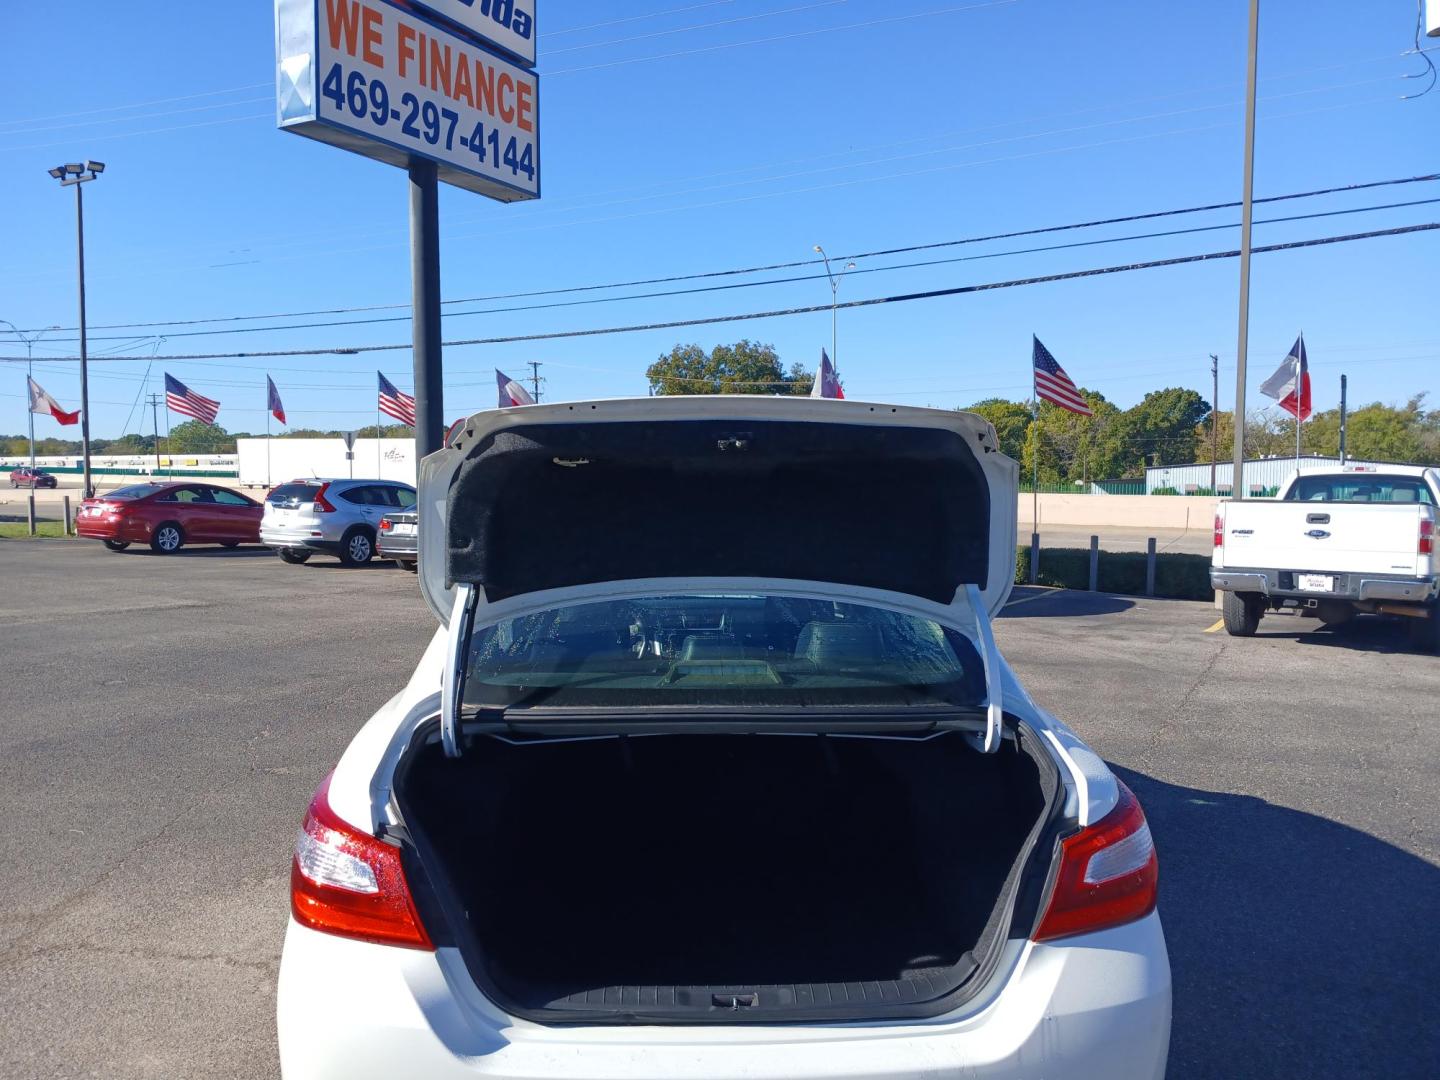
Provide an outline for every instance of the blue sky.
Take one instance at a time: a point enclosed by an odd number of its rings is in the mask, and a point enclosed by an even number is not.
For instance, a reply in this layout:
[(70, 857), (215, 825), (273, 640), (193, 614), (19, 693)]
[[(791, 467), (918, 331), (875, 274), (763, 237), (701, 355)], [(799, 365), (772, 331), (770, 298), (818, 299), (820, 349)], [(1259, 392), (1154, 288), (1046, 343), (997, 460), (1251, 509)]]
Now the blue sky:
[[(1246, 0), (1175, 5), (1143, 0), (888, 0), (633, 0), (608, 4), (539, 0), (544, 199), (507, 206), (452, 188), (441, 195), (444, 296), (478, 297), (804, 260), (818, 242), (836, 256), (1239, 198)], [(85, 192), (92, 357), (91, 386), (94, 435), (121, 435), (154, 352), (228, 352), (408, 342), (404, 309), (243, 323), (252, 327), (369, 317), (403, 321), (182, 337), (223, 324), (101, 330), (102, 325), (407, 303), (409, 292), (406, 181), (400, 170), (276, 130), (273, 118), (273, 15), (264, 2), (80, 2), (5, 6), (0, 155), (6, 242), (0, 262), (0, 317), (26, 328), (75, 325), (73, 196), (45, 175), (51, 165), (90, 156), (109, 167)], [(1127, 407), (1151, 387), (1189, 385), (1210, 398), (1209, 353), (1221, 356), (1221, 407), (1233, 404), (1238, 262), (1231, 260), (840, 312), (839, 365), (850, 397), (945, 407), (1028, 392), (1030, 333), (1037, 333), (1076, 380)], [(1440, 90), (1412, 101), (1414, 0), (1267, 0), (1262, 15), (1257, 197), (1440, 170)], [(1257, 256), (1254, 263), (1250, 395), (1304, 329), (1320, 408), (1334, 405), (1343, 371), (1354, 403), (1436, 390), (1440, 343), (1435, 301), (1440, 232)], [(676, 343), (757, 339), (812, 367), (831, 336), (829, 312), (715, 326), (446, 350), (446, 414), (494, 406), (493, 368), (518, 376), (539, 359), (551, 400), (645, 394), (644, 368)], [(1015, 255), (1015, 249), (1238, 221), (1238, 210), (1147, 223), (860, 260), (842, 300), (935, 289), (1234, 248), (1239, 228)], [(148, 388), (167, 370), (223, 404), (219, 421), (231, 430), (264, 430), (264, 374), (275, 377), (294, 425), (333, 428), (373, 423), (376, 367), (409, 390), (409, 352), (156, 363)], [(727, 291), (528, 311), (493, 312), (537, 300), (452, 305), (447, 340), (667, 321), (829, 302), (828, 283), (814, 279)], [(1437, 204), (1256, 227), (1257, 245), (1440, 220)], [(1261, 207), (1256, 218), (1440, 198), (1440, 183), (1421, 183)], [(25, 431), (23, 365), (0, 365), (0, 434)], [(69, 409), (78, 403), (78, 364), (37, 363), (37, 379)], [(73, 354), (72, 331), (41, 338), (36, 358)], [(562, 295), (553, 301), (628, 296), (684, 284)], [(963, 256), (972, 260), (892, 271), (896, 263)], [(816, 267), (725, 281), (815, 274)], [(25, 354), (11, 336), (0, 354)]]

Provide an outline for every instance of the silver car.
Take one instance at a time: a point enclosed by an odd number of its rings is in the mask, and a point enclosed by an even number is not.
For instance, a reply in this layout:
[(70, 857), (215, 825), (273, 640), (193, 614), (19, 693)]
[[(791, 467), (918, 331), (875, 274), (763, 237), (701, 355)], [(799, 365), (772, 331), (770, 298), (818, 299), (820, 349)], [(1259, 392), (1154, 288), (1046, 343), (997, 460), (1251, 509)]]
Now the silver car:
[(379, 523), (386, 512), (412, 509), (417, 502), (414, 487), (393, 481), (362, 479), (307, 479), (280, 485), (268, 494), (260, 529), (261, 543), (275, 550), (286, 563), (304, 563), (316, 552), (335, 555), (346, 565), (363, 565), (374, 557)]
[(417, 571), (418, 557), (418, 512), (411, 511), (393, 511), (385, 514), (380, 521), (377, 543), (377, 554), (383, 559), (390, 559), (399, 567), (413, 573)]

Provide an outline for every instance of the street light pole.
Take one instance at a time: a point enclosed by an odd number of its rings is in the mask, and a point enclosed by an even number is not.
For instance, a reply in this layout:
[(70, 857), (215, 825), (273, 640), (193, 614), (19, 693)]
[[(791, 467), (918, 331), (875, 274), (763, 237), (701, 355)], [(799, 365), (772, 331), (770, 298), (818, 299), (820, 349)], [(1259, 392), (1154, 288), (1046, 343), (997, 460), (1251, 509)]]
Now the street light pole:
[(82, 185), (95, 179), (105, 170), (105, 163), (88, 160), (84, 164), (70, 163), (49, 170), (49, 174), (64, 186), (73, 186), (76, 192), (77, 230), (78, 294), (79, 319), (78, 323), (81, 388), (81, 404), (83, 487), (85, 498), (94, 496), (91, 468), (90, 435), (90, 415), (88, 403), (88, 368), (84, 256), (83, 200)]
[(832, 339), (831, 360), (838, 375), (838, 290), (840, 282), (849, 270), (855, 269), (856, 265), (853, 261), (848, 263), (837, 275), (833, 272), (829, 258), (822, 246), (817, 244), (813, 249), (816, 253), (820, 254), (824, 262), (832, 293)]

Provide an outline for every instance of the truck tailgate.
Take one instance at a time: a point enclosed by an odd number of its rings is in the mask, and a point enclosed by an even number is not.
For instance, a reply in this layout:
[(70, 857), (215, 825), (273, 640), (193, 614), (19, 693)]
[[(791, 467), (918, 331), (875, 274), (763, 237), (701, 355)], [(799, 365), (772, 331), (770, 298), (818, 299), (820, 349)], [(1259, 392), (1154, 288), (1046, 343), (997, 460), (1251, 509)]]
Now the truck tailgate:
[(1418, 544), (1421, 520), (1430, 510), (1418, 505), (1403, 505), (1270, 501), (1246, 501), (1225, 504), (1223, 546), (1215, 563), (1231, 569), (1252, 568), (1394, 575), (1416, 575), (1420, 574)]

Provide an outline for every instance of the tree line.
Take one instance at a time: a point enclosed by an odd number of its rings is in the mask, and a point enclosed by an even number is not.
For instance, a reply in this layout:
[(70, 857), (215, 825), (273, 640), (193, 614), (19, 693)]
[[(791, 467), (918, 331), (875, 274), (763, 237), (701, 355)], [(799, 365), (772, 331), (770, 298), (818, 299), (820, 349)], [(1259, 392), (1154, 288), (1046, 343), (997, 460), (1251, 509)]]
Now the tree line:
[[(983, 416), (995, 426), (1001, 450), (1021, 462), (1027, 479), (1037, 471), (1042, 485), (1140, 476), (1146, 466), (1211, 462), (1213, 445), (1219, 462), (1232, 460), (1234, 418), (1231, 412), (1217, 411), (1195, 390), (1173, 387), (1149, 391), (1136, 406), (1122, 410), (1097, 391), (1080, 389), (1095, 415), (1086, 418), (1042, 401), (1037, 412), (1030, 401), (988, 397), (963, 408)], [(801, 363), (783, 364), (773, 345), (744, 340), (707, 350), (696, 344), (678, 344), (647, 367), (646, 376), (652, 395), (739, 393), (809, 395), (815, 375)], [(1347, 451), (1353, 458), (1440, 464), (1440, 410), (1430, 409), (1423, 392), (1399, 406), (1375, 402), (1351, 410), (1347, 425)], [(1295, 419), (1276, 408), (1249, 411), (1244, 422), (1247, 457), (1291, 457), (1295, 447)], [(251, 436), (188, 420), (160, 437), (161, 454), (234, 453), (236, 439)], [(1339, 451), (1339, 410), (1316, 413), (1302, 428), (1302, 449), (1305, 453), (1336, 457)], [(99, 454), (154, 454), (153, 435), (129, 434), (115, 440), (92, 439), (92, 452)], [(79, 454), (79, 440), (37, 439), (37, 455)], [(370, 426), (358, 429), (358, 437), (409, 438), (412, 429), (402, 425)], [(19, 456), (29, 453), (26, 436), (0, 436), (0, 455)], [(278, 438), (340, 437), (341, 430), (295, 429), (274, 436)]]
[[(265, 436), (241, 432), (230, 433), (221, 425), (206, 425), (194, 419), (175, 425), (168, 434), (159, 435), (159, 452), (163, 455), (207, 454), (235, 454), (237, 439)], [(116, 439), (91, 439), (92, 455), (153, 455), (156, 451), (155, 435), (130, 433)], [(81, 441), (53, 438), (36, 439), (36, 456), (55, 456), (78, 455), (82, 450)], [(374, 424), (354, 430), (358, 438), (408, 438), (414, 434), (411, 428), (401, 424), (375, 426)], [(29, 455), (28, 435), (0, 436), (0, 456), (17, 457)], [(339, 438), (349, 430), (294, 429), (271, 434), (273, 438)]]

